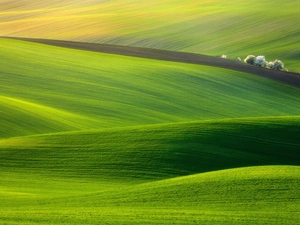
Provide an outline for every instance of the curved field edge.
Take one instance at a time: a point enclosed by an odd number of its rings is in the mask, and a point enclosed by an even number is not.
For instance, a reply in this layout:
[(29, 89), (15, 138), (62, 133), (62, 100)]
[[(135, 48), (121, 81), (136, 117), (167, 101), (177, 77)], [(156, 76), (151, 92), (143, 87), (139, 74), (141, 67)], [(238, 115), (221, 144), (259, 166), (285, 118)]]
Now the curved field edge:
[(61, 177), (85, 177), (93, 179), (127, 182), (142, 182), (229, 168), (262, 165), (299, 165), (300, 151), (300, 144), (298, 136), (300, 128), (300, 117), (280, 117), (278, 118), (268, 118), (229, 120), (145, 126), (126, 128), (62, 133), (4, 139), (0, 140), (1, 164), (1, 171), (31, 171), (35, 173), (50, 174)]
[(300, 100), (300, 93), (299, 89), (256, 76), (244, 73), (213, 67), (170, 62), (75, 50), (15, 40), (0, 39), (1, 46), (0, 77), (0, 92), (2, 108), (0, 120), (2, 127), (0, 137), (7, 137), (90, 128), (124, 127), (128, 126), (177, 122), (185, 122), (197, 120), (244, 117), (300, 115), (298, 104)]
[[(55, 177), (54, 185), (49, 182), (50, 188), (58, 184), (63, 191), (58, 195), (52, 192), (48, 193), (40, 181), (32, 179), (32, 185), (28, 183), (26, 193), (21, 196), (13, 193), (14, 189), (9, 192), (9, 186), (6, 187), (6, 191), (0, 193), (3, 200), (1, 206), (0, 221), (9, 224), (17, 223), (24, 224), (93, 224), (100, 221), (106, 224), (195, 224), (203, 223), (208, 224), (297, 224), (299, 216), (300, 198), (299, 199), (300, 171), (300, 166), (259, 166), (224, 170), (192, 175), (135, 185), (124, 186), (120, 188), (107, 188), (100, 183), (96, 184), (87, 182), (59, 183)], [(79, 189), (71, 197), (68, 191), (79, 185), (85, 188)], [(17, 184), (22, 186), (22, 180), (14, 180)], [(0, 186), (2, 191), (8, 181), (4, 179), (4, 186)]]
[(114, 54), (144, 58), (168, 61), (195, 64), (204, 65), (223, 68), (247, 73), (256, 75), (277, 81), (296, 87), (300, 88), (300, 74), (298, 73), (277, 71), (253, 66), (231, 60), (206, 55), (189, 53), (185, 52), (179, 52), (155, 49), (113, 45), (97, 44), (92, 43), (76, 42), (59, 40), (41, 39), (28, 38), (14, 37), (5, 37), (7, 38), (27, 41), (45, 44), (74, 49), (105, 53)]

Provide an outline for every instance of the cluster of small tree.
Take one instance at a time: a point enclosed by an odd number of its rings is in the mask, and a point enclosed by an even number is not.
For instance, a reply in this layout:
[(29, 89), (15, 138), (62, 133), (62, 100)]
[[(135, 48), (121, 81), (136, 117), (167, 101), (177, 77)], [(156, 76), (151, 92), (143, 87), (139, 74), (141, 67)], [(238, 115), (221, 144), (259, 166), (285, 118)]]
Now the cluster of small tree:
[(261, 56), (248, 55), (244, 60), (245, 63), (257, 66), (262, 67), (268, 68), (276, 70), (283, 70), (284, 68), (284, 63), (283, 65), (282, 61), (276, 59), (274, 62), (270, 62), (266, 61), (265, 56), (259, 55)]

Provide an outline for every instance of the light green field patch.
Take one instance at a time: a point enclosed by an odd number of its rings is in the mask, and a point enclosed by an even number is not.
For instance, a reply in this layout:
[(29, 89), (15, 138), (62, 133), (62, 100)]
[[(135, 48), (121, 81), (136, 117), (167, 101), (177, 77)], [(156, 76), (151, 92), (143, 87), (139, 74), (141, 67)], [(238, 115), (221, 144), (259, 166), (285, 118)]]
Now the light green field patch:
[(10, 136), (13, 132), (16, 136), (27, 135), (33, 132), (56, 132), (62, 130), (73, 130), (84, 129), (90, 127), (86, 124), (97, 123), (97, 121), (90, 118), (49, 107), (18, 99), (0, 96), (0, 104), (2, 111), (0, 114), (1, 116), (1, 136), (3, 137)]
[(2, 189), (0, 186), (0, 196), (4, 196), (14, 198), (30, 197), (34, 197), (34, 194), (33, 194), (22, 192), (11, 191), (6, 189)]

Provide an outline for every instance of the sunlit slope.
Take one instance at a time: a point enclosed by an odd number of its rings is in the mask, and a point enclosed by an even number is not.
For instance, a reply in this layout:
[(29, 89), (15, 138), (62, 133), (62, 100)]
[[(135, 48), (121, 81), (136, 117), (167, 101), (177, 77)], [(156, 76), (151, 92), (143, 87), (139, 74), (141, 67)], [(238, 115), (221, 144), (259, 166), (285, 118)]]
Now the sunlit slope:
[[(0, 222), (6, 224), (94, 224), (100, 221), (104, 224), (217, 224), (268, 224), (273, 225), (289, 224), (294, 225), (298, 224), (300, 203), (299, 194), (300, 166), (263, 166), (224, 170), (175, 178), (135, 185), (121, 186), (117, 188), (109, 187), (102, 183), (92, 182), (86, 179), (64, 180), (58, 178), (44, 177), (43, 181), (39, 176), (32, 174), (22, 176), (13, 174), (3, 176), (0, 192), (1, 202), (0, 209)], [(24, 182), (29, 178), (31, 182)]]
[(268, 118), (236, 120), (223, 120), (212, 122), (181, 123), (177, 124), (144, 126), (96, 131), (57, 133), (49, 135), (23, 137), (0, 140), (1, 164), (1, 171), (30, 172), (60, 176), (95, 178), (99, 180), (122, 181), (133, 181), (138, 182), (146, 180), (154, 180), (229, 168), (260, 165), (299, 165), (300, 160), (300, 142), (298, 136), (300, 128), (300, 117), (282, 117), (278, 118)]
[[(266, 206), (268, 201), (274, 201), (272, 207), (279, 209), (287, 204), (290, 200), (294, 200), (295, 205), (289, 205), (287, 210), (292, 210), (294, 206), (300, 206), (299, 188), (296, 186), (300, 184), (300, 166), (257, 166), (255, 167), (250, 167), (230, 169), (185, 176), (137, 185), (129, 188), (125, 191), (120, 191), (121, 195), (114, 195), (115, 199), (120, 199), (118, 203), (126, 205), (127, 203), (153, 206), (154, 205), (158, 206), (164, 202), (168, 205), (172, 205), (174, 208), (189, 207), (198, 207), (204, 209), (217, 209), (220, 203), (224, 204), (222, 208), (229, 210), (237, 202), (243, 203), (238, 207), (246, 207), (242, 210), (250, 210), (249, 205), (255, 207), (259, 204)], [(91, 197), (90, 201), (93, 201)], [(279, 196), (274, 195), (275, 193)]]
[(1, 35), (35, 37), (117, 44), (159, 48), (203, 53), (213, 55), (220, 55), (224, 53), (233, 58), (244, 57), (249, 54), (265, 54), (269, 60), (280, 59), (284, 61), (287, 68), (299, 71), (300, 50), (296, 47), (300, 37), (298, 29), (300, 8), (298, 0), (284, 1), (275, 0), (253, 1), (243, 1), (237, 0), (225, 2), (221, 0), (211, 1), (205, 1), (189, 0), (181, 1), (165, 0), (161, 1), (155, 0), (151, 1), (141, 0), (91, 1), (72, 1), (66, 0), (55, 2), (47, 0), (42, 2), (25, 0), (21, 1), (11, 0), (0, 5), (0, 25)]
[(58, 132), (64, 130), (75, 130), (84, 129), (89, 127), (91, 123), (97, 123), (97, 121), (88, 118), (80, 115), (78, 115), (48, 107), (43, 106), (28, 102), (17, 99), (9, 98), (1, 96), (0, 99), (0, 104), (1, 112), (0, 110), (1, 124), (1, 137), (9, 137), (13, 135), (18, 136), (28, 135), (34, 133), (41, 133)]
[[(1, 121), (1, 137), (18, 136), (24, 133), (30, 134), (30, 126), (36, 127), (31, 133), (43, 133), (47, 130), (43, 126), (52, 128), (47, 132), (70, 130), (70, 126), (77, 128), (96, 128), (115, 127), (172, 122), (180, 122), (196, 120), (245, 117), (299, 115), (300, 90), (272, 81), (248, 74), (217, 68), (202, 66), (168, 62), (73, 50), (13, 40), (1, 39), (0, 64), (0, 94), (3, 107)], [(49, 124), (42, 125), (37, 118), (36, 122), (30, 119), (30, 125), (25, 117), (37, 117), (43, 113), (43, 120), (49, 118)], [(14, 123), (11, 117), (15, 108), (20, 115), (15, 115), (19, 121), (11, 128), (10, 122)], [(58, 127), (52, 127), (51, 121), (59, 119), (61, 123)], [(23, 127), (24, 131), (15, 133), (16, 127)], [(22, 107), (27, 110), (20, 111)]]

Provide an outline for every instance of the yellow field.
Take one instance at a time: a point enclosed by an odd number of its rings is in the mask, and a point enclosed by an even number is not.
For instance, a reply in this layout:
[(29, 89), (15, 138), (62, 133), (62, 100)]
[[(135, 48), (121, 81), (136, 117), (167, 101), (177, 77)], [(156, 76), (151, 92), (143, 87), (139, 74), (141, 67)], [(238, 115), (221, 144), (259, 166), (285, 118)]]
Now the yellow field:
[(20, 1), (10, 0), (0, 4), (0, 35), (72, 40), (79, 41), (148, 47), (202, 53), (212, 55), (227, 54), (229, 58), (244, 57), (249, 54), (259, 55), (263, 53), (271, 62), (277, 58), (285, 61), (287, 69), (298, 70), (299, 50), (295, 46), (299, 39), (298, 25), (299, 21), (299, 1), (291, 1), (284, 3), (278, 1), (254, 1), (248, 2), (237, 0), (224, 3), (220, 0), (212, 1), (198, 1), (194, 0), (178, 1), (165, 0), (161, 1), (130, 0), (98, 1), (94, 0), (86, 1), (73, 1), (67, 0), (54, 2), (50, 1), (32, 1), (26, 0)]

